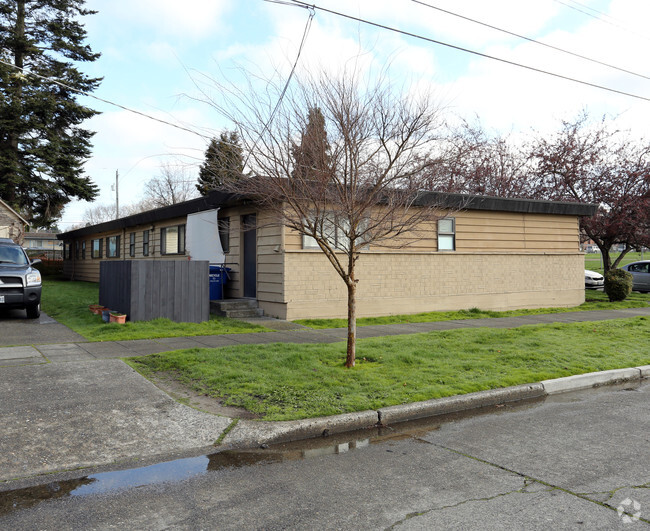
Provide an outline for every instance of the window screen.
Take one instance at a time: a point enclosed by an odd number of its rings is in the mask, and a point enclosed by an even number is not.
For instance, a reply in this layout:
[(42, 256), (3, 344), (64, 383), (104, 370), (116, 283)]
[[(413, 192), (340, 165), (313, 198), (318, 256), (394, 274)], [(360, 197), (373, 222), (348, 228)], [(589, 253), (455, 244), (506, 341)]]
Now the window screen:
[(446, 218), (438, 220), (438, 251), (451, 251), (455, 250), (455, 222), (454, 218)]

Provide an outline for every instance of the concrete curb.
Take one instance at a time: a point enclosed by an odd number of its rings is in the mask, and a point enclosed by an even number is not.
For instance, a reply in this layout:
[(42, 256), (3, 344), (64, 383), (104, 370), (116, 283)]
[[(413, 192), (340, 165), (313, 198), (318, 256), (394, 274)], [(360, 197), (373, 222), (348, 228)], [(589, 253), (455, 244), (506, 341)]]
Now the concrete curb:
[(509, 402), (541, 397), (545, 395), (544, 387), (537, 383), (483, 391), (461, 395), (383, 408), (377, 411), (380, 423), (384, 426), (400, 422), (467, 410)]
[(264, 444), (279, 443), (318, 437), (373, 427), (380, 425), (387, 425), (429, 417), (540, 397), (566, 392), (585, 389), (629, 381), (637, 381), (650, 376), (650, 365), (583, 374), (539, 382), (424, 401), (353, 413), (293, 421), (275, 422), (253, 421), (244, 420), (239, 422), (235, 428), (229, 432), (222, 443), (226, 444), (247, 447), (252, 447)]
[(224, 444), (233, 444), (247, 446), (257, 446), (261, 444), (286, 442), (317, 437), (369, 428), (377, 425), (378, 416), (376, 411), (369, 410), (326, 417), (321, 417), (291, 421), (283, 421), (273, 422), (242, 420), (231, 430), (222, 442)]
[[(550, 395), (565, 392), (595, 387), (627, 381), (640, 380), (643, 376), (643, 368), (632, 368), (620, 369), (589, 373), (571, 376), (550, 380), (546, 380), (541, 382), (546, 393)], [(648, 373), (648, 366), (645, 366), (646, 376)]]

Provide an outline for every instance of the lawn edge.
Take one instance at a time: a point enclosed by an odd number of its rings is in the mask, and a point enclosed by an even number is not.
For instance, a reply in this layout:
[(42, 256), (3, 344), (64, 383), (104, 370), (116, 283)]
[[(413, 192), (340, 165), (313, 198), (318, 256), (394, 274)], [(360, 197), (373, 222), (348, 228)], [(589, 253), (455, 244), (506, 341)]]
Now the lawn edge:
[(414, 420), (527, 400), (544, 398), (556, 394), (629, 382), (641, 381), (650, 377), (650, 365), (580, 374), (533, 383), (481, 391), (460, 395), (390, 406), (376, 410), (369, 410), (330, 416), (288, 421), (265, 421), (241, 420), (227, 435), (221, 443), (241, 447), (257, 447), (263, 445), (320, 437), (358, 430), (383, 426)]

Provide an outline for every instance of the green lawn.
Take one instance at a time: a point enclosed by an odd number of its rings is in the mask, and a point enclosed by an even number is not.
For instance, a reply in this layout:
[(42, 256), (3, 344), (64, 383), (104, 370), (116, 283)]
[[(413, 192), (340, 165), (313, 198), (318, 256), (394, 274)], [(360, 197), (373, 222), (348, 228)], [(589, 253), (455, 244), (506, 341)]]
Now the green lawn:
[[(602, 258), (600, 253), (592, 253), (588, 254), (585, 254), (585, 269), (603, 273)], [(638, 252), (630, 252), (625, 255), (619, 266), (620, 267), (629, 263), (641, 260), (650, 260), (650, 252), (646, 252), (642, 253)], [(610, 257), (613, 263), (620, 254), (621, 253), (610, 253)]]
[[(415, 314), (360, 318), (356, 321), (358, 326), (428, 322), (467, 319), (506, 317), (541, 314), (610, 309), (621, 309), (643, 307), (650, 304), (650, 294), (643, 294), (634, 292), (624, 301), (612, 303), (602, 291), (586, 290), (585, 303), (577, 307), (563, 308), (553, 308), (527, 309), (497, 312), (475, 308), (467, 310), (440, 312), (430, 312)], [(303, 319), (296, 322), (315, 329), (338, 328), (347, 326), (347, 321), (343, 319)]]
[(212, 316), (209, 321), (202, 323), (178, 323), (163, 319), (122, 324), (105, 324), (100, 316), (90, 313), (88, 305), (98, 303), (99, 288), (97, 283), (70, 281), (43, 280), (42, 308), (49, 315), (91, 341), (107, 341), (187, 336), (211, 335), (268, 331), (266, 328), (231, 319)]
[(163, 372), (170, 374), (199, 392), (224, 399), (226, 404), (243, 407), (262, 416), (266, 420), (288, 420), (372, 409), (380, 407), (532, 382), (581, 373), (650, 364), (650, 317), (583, 323), (526, 326), (513, 329), (465, 329), (404, 336), (358, 340), (357, 367), (344, 369), (345, 347), (344, 343), (311, 345), (282, 344), (229, 347), (218, 349), (192, 349), (128, 359), (129, 364), (144, 374)]
[[(103, 323), (100, 317), (89, 312), (88, 305), (98, 303), (98, 283), (52, 280), (44, 280), (42, 306), (46, 313), (91, 341), (100, 341), (225, 334), (268, 331), (269, 329), (240, 321), (212, 316), (209, 322), (201, 323), (176, 323), (166, 319), (159, 319), (143, 322), (128, 322), (124, 325), (108, 324)], [(650, 294), (641, 294), (634, 292), (624, 302), (610, 303), (603, 292), (587, 290), (585, 304), (572, 308), (551, 308), (498, 312), (475, 309), (450, 312), (432, 312), (408, 315), (397, 315), (381, 317), (359, 318), (357, 322), (358, 326), (381, 324), (409, 323), (511, 316), (603, 309), (620, 309), (646, 306), (650, 301)], [(316, 329), (346, 327), (348, 322), (344, 319), (297, 320), (297, 322)]]

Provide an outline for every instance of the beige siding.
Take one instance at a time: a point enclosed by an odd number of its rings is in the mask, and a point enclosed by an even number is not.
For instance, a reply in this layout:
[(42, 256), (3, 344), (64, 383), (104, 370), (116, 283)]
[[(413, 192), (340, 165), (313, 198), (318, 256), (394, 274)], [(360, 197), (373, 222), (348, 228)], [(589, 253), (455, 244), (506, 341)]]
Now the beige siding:
[(570, 252), (579, 250), (578, 219), (574, 216), (548, 215), (479, 211), (464, 211), (456, 214), (456, 251), (510, 251), (515, 250), (536, 252), (545, 251), (565, 251)]
[[(95, 282), (99, 282), (100, 263), (105, 260), (135, 260), (139, 259), (162, 260), (177, 260), (187, 256), (183, 254), (173, 254), (161, 255), (160, 240), (162, 228), (186, 224), (186, 217), (179, 217), (154, 224), (141, 225), (123, 229), (98, 233), (82, 237), (72, 242), (72, 258), (64, 261), (64, 275), (73, 280), (77, 280)], [(112, 236), (120, 236), (120, 257), (106, 258), (106, 239)], [(92, 258), (92, 241), (96, 239), (102, 239), (102, 258)], [(149, 249), (149, 256), (143, 256), (143, 230), (150, 230)], [(135, 257), (131, 257), (129, 253), (130, 235), (132, 231), (136, 233)], [(77, 241), (80, 246), (82, 241), (86, 242), (85, 260), (81, 256), (80, 250), (78, 258), (75, 247)]]
[[(456, 232), (456, 250), (469, 252), (474, 251), (488, 252), (493, 251), (564, 251), (571, 252), (579, 249), (578, 219), (574, 216), (549, 215), (469, 210), (450, 213), (450, 217), (455, 218)], [(400, 252), (405, 249), (409, 251), (437, 251), (436, 223), (432, 223), (391, 243), (371, 246), (371, 250), (379, 250)], [(302, 250), (302, 236), (297, 232), (287, 227), (285, 238), (287, 251)]]
[(265, 303), (283, 302), (283, 256), (282, 252), (283, 242), (283, 227), (269, 214), (256, 212), (249, 207), (247, 208), (231, 208), (220, 211), (220, 217), (230, 217), (230, 248), (226, 256), (226, 266), (231, 268), (230, 279), (226, 287), (226, 297), (238, 298), (243, 296), (243, 285), (241, 277), (243, 258), (241, 219), (244, 215), (257, 213), (257, 223), (256, 234), (257, 238), (256, 285), (257, 298), (262, 308)]
[(0, 237), (10, 238), (22, 245), (23, 244), (24, 228), (24, 223), (12, 210), (4, 205), (4, 203), (0, 202)]

